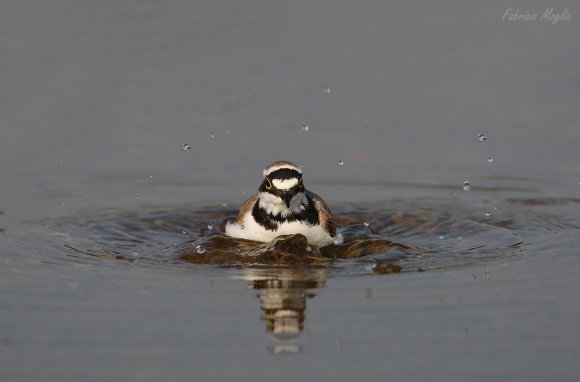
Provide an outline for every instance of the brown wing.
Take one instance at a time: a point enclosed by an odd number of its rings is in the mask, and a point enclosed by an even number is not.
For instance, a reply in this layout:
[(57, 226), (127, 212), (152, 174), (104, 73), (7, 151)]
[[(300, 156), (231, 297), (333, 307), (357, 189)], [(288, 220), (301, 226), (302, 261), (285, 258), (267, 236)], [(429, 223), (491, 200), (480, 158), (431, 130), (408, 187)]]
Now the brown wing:
[(316, 194), (310, 191), (306, 191), (307, 196), (312, 200), (317, 211), (320, 223), (324, 228), (333, 238), (336, 234), (336, 226), (333, 220), (332, 214), (328, 206), (325, 201)]
[(243, 203), (241, 207), (236, 221), (238, 225), (239, 224), (242, 224), (244, 215), (250, 210), (253, 209), (254, 205), (259, 198), (258, 192), (257, 192), (252, 195)]

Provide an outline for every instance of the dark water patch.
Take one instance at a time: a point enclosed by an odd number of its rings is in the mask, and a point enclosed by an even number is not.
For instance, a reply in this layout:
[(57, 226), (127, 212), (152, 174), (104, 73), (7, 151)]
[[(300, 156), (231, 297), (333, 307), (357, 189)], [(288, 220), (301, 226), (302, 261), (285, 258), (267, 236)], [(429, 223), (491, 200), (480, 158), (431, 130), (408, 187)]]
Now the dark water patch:
[[(367, 239), (346, 240), (345, 244), (339, 245), (332, 245), (321, 248), (308, 244), (306, 237), (300, 234), (287, 236), (282, 236), (268, 243), (258, 243), (246, 240), (235, 239), (220, 235), (213, 236), (199, 244), (192, 242), (185, 243), (180, 248), (179, 258), (190, 263), (201, 264), (256, 265), (295, 266), (328, 266), (334, 264), (337, 260), (365, 258), (366, 263), (371, 262), (373, 267), (394, 262), (399, 258), (406, 256), (405, 251), (410, 247), (384, 239), (367, 238)], [(379, 253), (388, 254), (388, 258), (370, 257)], [(389, 269), (402, 269), (392, 265)]]
[(322, 248), (308, 244), (302, 235), (281, 237), (269, 243), (259, 243), (225, 236), (223, 229), (226, 219), (235, 215), (237, 210), (220, 207), (191, 209), (175, 207), (149, 209), (145, 212), (139, 213), (118, 210), (39, 222), (35, 225), (49, 231), (44, 233), (46, 261), (59, 263), (65, 258), (73, 262), (107, 261), (112, 259), (127, 263), (137, 263), (147, 266), (168, 266), (186, 270), (188, 266), (210, 265), (244, 267), (259, 267), (266, 266), (289, 267), (304, 266), (329, 268), (336, 274), (398, 273), (481, 264), (492, 261), (504, 261), (527, 252), (528, 244), (542, 242), (546, 247), (553, 238), (545, 234), (569, 232), (578, 233), (578, 223), (531, 207), (541, 205), (568, 206), (578, 200), (534, 199), (510, 199), (491, 207), (487, 201), (482, 206), (468, 207), (456, 201), (412, 200), (393, 200), (382, 203), (334, 206), (335, 216), (343, 242)]

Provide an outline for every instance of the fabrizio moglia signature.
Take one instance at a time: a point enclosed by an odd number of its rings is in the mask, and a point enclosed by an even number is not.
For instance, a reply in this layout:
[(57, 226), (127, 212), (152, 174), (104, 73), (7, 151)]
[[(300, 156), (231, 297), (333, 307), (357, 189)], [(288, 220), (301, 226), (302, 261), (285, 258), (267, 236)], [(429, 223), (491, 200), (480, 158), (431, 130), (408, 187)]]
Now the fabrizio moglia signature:
[(572, 16), (569, 10), (566, 8), (560, 11), (553, 8), (547, 8), (538, 19), (538, 13), (532, 10), (530, 10), (523, 12), (518, 9), (513, 8), (509, 8), (505, 10), (501, 20), (510, 21), (531, 21), (546, 22), (550, 23), (554, 25), (562, 21), (572, 21)]

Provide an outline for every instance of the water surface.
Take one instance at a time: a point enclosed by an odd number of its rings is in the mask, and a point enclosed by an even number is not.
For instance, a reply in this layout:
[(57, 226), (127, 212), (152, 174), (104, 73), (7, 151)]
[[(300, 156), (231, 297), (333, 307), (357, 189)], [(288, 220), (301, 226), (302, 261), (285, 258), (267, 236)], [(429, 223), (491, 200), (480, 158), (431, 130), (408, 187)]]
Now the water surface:
[[(508, 6), (542, 14), (548, 5), (534, 1), (524, 5), (477, 2), (337, 2), (333, 3), (250, 1), (242, 2), (132, 1), (3, 1), (0, 5), (0, 379), (8, 381), (51, 380), (67, 381), (222, 380), (327, 380), (576, 381), (580, 375), (579, 186), (580, 97), (577, 2), (566, 1), (550, 4), (558, 12), (567, 7), (573, 19), (556, 23), (501, 20)], [(220, 225), (259, 184), (262, 167), (281, 158), (304, 166), (305, 185), (328, 200), (337, 217), (345, 243), (320, 251), (293, 237), (262, 245), (232, 241), (220, 234)]]

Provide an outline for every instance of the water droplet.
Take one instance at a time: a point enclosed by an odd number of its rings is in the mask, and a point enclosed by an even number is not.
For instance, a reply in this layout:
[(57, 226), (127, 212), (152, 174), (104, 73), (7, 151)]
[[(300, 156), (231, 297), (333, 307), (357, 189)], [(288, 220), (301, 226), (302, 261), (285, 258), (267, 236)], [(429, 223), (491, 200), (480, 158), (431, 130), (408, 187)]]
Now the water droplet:
[(184, 230), (182, 230), (181, 233), (182, 234), (184, 235), (188, 233)]
[(216, 137), (216, 135), (212, 133), (211, 135), (210, 133), (210, 138), (212, 138), (212, 139)]
[(485, 216), (487, 217), (491, 216), (491, 212), (488, 210), (487, 209), (484, 213)]
[(330, 88), (326, 86), (326, 87), (323, 88), (324, 93), (329, 94), (331, 93), (331, 89)]
[(487, 160), (488, 163), (492, 163), (493, 162), (493, 158), (492, 157), (488, 157)]
[(191, 150), (191, 146), (187, 143), (183, 143), (182, 146), (182, 150), (187, 151)]
[(206, 249), (200, 245), (197, 245), (195, 248), (197, 253), (200, 254), (202, 254), (206, 252)]
[(142, 182), (143, 180), (142, 179), (138, 179), (138, 182)]
[(471, 190), (471, 186), (469, 182), (467, 181), (466, 180), (463, 184), (463, 190), (465, 191), (469, 191)]
[(132, 252), (132, 255), (136, 257), (137, 255), (138, 257), (138, 253), (139, 252), (136, 251)]
[(212, 224), (208, 224), (207, 227), (210, 231), (211, 230), (213, 229), (213, 225)]
[(442, 240), (443, 238), (444, 240), (444, 236), (440, 235), (442, 236), (438, 236), (438, 238)]
[(335, 238), (333, 242), (336, 245), (340, 245), (344, 243), (344, 238), (342, 234), (340, 233), (338, 233)]
[(246, 228), (245, 227), (243, 223), (240, 227), (242, 230)]
[(150, 175), (149, 178), (152, 179), (155, 177), (152, 175)]
[(343, 166), (344, 165), (344, 161), (343, 160), (339, 160), (338, 163), (339, 166)]
[(225, 202), (220, 205), (223, 207), (227, 207), (228, 205), (229, 204)]
[(141, 196), (136, 196), (136, 199), (139, 200), (141, 199)]
[(458, 241), (462, 241), (462, 237), (460, 236), (458, 237), (457, 238)]
[(368, 221), (364, 221), (363, 223), (365, 227), (369, 227), (370, 223)]
[(304, 123), (301, 127), (301, 130), (307, 132), (309, 131), (309, 126), (305, 124)]
[(488, 139), (487, 138), (484, 134), (479, 134), (478, 137), (478, 141), (480, 142), (484, 142)]

